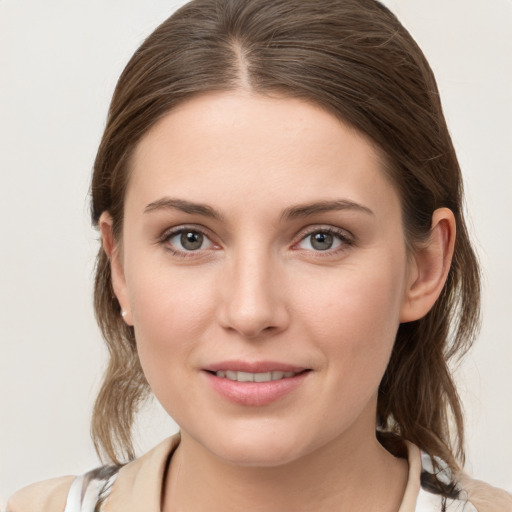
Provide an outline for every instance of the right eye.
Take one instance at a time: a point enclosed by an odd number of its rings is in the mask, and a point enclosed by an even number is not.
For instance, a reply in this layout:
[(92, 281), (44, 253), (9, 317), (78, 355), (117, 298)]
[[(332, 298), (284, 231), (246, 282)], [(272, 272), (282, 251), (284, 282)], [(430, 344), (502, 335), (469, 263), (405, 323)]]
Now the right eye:
[(165, 235), (162, 241), (174, 254), (186, 257), (190, 253), (213, 248), (214, 246), (213, 242), (209, 239), (205, 233), (196, 229), (186, 228), (180, 228)]

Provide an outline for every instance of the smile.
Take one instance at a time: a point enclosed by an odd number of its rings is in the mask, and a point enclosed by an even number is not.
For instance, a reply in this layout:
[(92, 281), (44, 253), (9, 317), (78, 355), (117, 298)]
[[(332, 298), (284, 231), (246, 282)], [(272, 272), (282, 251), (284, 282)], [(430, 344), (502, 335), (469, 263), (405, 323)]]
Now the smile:
[(203, 369), (203, 374), (212, 390), (213, 390), (225, 400), (237, 405), (246, 406), (265, 406), (279, 400), (301, 388), (304, 382), (313, 371), (307, 368), (294, 366), (288, 364), (271, 362), (255, 362), (251, 363), (240, 361), (227, 361), (215, 364)]
[(232, 381), (243, 382), (258, 382), (258, 383), (274, 381), (293, 377), (299, 373), (293, 372), (276, 371), (268, 372), (254, 373), (242, 371), (221, 370), (214, 373), (218, 377), (228, 379)]

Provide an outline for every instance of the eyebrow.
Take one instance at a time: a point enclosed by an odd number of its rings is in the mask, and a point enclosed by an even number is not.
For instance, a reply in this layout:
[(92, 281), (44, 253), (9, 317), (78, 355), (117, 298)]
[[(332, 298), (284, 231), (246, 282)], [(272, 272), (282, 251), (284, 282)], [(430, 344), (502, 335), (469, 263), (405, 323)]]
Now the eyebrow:
[(148, 204), (144, 209), (144, 213), (152, 212), (157, 210), (168, 209), (178, 210), (190, 214), (196, 214), (222, 221), (224, 218), (222, 214), (213, 208), (205, 204), (196, 203), (181, 199), (165, 197)]
[(290, 219), (306, 217), (313, 215), (332, 211), (347, 210), (355, 210), (373, 216), (375, 215), (373, 211), (367, 207), (355, 202), (348, 200), (329, 200), (325, 201), (320, 201), (299, 205), (285, 209), (281, 216), (281, 219)]
[[(349, 200), (327, 200), (308, 203), (286, 208), (281, 215), (281, 220), (295, 219), (332, 211), (349, 210), (353, 210), (374, 216), (374, 212), (365, 206)], [(223, 221), (224, 217), (220, 212), (208, 205), (175, 198), (165, 197), (148, 204), (143, 211), (149, 213), (157, 210), (168, 209), (178, 210), (190, 214), (196, 214), (217, 220)]]

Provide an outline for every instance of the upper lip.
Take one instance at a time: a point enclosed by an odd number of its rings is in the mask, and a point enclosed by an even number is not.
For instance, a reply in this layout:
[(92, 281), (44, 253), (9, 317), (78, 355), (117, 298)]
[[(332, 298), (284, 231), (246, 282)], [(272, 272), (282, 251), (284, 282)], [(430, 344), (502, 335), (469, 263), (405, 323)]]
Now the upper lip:
[(214, 363), (203, 368), (203, 370), (212, 372), (223, 371), (238, 371), (252, 373), (263, 373), (276, 371), (300, 373), (308, 369), (308, 368), (293, 365), (286, 363), (271, 361), (251, 361), (229, 360)]

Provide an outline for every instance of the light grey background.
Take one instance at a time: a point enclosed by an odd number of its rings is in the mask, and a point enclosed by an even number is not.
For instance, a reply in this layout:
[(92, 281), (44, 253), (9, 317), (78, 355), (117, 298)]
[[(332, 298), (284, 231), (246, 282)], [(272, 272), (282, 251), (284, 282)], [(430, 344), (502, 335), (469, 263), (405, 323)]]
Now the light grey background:
[[(93, 318), (91, 303), (93, 263), (97, 248), (97, 234), (89, 228), (87, 195), (90, 171), (115, 82), (126, 61), (145, 37), (182, 2), (157, 0), (0, 0), (0, 362), (0, 511), (8, 495), (25, 484), (50, 477), (83, 472), (99, 464), (89, 438), (90, 410), (105, 362), (105, 352)], [(448, 121), (466, 179), (467, 202), (485, 274), (484, 323), (477, 345), (457, 374), (467, 413), (468, 469), (477, 477), (512, 491), (512, 127), (512, 2), (508, 0), (388, 0), (387, 2), (420, 44), (436, 73)], [(154, 403), (147, 408), (138, 425), (138, 446), (142, 452), (175, 430), (175, 426)]]

